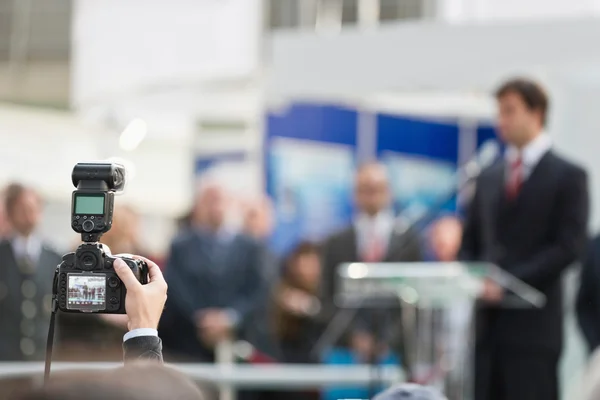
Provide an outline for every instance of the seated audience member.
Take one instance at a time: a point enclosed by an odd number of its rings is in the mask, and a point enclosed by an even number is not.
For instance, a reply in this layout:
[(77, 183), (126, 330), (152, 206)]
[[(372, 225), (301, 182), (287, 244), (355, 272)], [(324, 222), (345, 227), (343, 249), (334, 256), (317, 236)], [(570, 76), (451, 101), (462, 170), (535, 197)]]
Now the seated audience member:
[(231, 339), (238, 333), (252, 311), (257, 307), (264, 285), (261, 269), (263, 249), (255, 240), (233, 230), (227, 223), (229, 204), (228, 194), (218, 184), (209, 184), (202, 187), (195, 204), (193, 229), (185, 231), (173, 241), (165, 270), (166, 278), (171, 288), (170, 294), (161, 324), (161, 336), (170, 355), (181, 360), (210, 362), (214, 360), (214, 350), (219, 342)]

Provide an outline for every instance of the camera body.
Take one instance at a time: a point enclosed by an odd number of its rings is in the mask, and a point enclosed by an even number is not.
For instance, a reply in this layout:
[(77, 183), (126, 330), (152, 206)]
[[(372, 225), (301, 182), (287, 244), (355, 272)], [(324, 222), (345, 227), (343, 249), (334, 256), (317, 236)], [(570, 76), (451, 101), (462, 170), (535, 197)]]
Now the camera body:
[(79, 163), (73, 168), (72, 181), (76, 189), (72, 195), (71, 228), (81, 235), (83, 243), (74, 252), (64, 255), (55, 273), (54, 287), (55, 303), (62, 312), (106, 313), (125, 314), (125, 303), (126, 289), (114, 269), (114, 261), (120, 257), (128, 265), (140, 283), (146, 284), (148, 280), (148, 267), (145, 262), (128, 257), (111, 255), (110, 250), (99, 243), (100, 236), (111, 229), (112, 222), (115, 192), (123, 190), (125, 183), (125, 169), (120, 165), (112, 163)]
[(56, 283), (59, 309), (64, 312), (76, 313), (78, 312), (124, 314), (126, 289), (114, 270), (113, 264), (116, 259), (121, 258), (130, 268), (140, 283), (147, 284), (148, 266), (142, 261), (127, 257), (116, 257), (111, 255), (109, 250), (104, 248), (101, 243), (84, 243), (77, 248), (76, 252), (64, 255), (61, 263), (58, 268)]

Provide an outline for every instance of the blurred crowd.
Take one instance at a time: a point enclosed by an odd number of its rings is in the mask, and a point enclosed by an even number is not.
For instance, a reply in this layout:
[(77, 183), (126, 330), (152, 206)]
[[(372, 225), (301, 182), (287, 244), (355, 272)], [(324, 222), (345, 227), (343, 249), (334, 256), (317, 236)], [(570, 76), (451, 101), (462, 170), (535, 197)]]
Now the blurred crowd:
[[(115, 207), (112, 229), (100, 240), (115, 254), (139, 254), (155, 260), (164, 272), (169, 287), (168, 298), (159, 327), (166, 361), (218, 363), (220, 345), (231, 342), (238, 362), (258, 363), (405, 364), (409, 362), (402, 331), (402, 314), (393, 308), (365, 308), (356, 310), (343, 324), (337, 317), (341, 311), (335, 299), (340, 290), (337, 269), (342, 264), (356, 262), (454, 262), (460, 252), (485, 236), (468, 234), (460, 215), (440, 212), (423, 226), (414, 226), (394, 211), (391, 190), (386, 168), (377, 162), (362, 164), (355, 172), (353, 198), (356, 214), (347, 226), (319, 242), (300, 241), (287, 255), (277, 255), (269, 249), (268, 240), (273, 233), (274, 223), (272, 205), (267, 197), (238, 198), (217, 180), (206, 181), (197, 188), (192, 210), (180, 220), (178, 230), (165, 257), (144, 246), (139, 216), (133, 208), (118, 203)], [(30, 361), (43, 359), (51, 307), (51, 286), (54, 270), (62, 258), (37, 231), (43, 212), (41, 197), (31, 188), (14, 182), (3, 189), (0, 206), (0, 361)], [(123, 335), (127, 332), (126, 316), (59, 314), (56, 359), (66, 361), (113, 361), (121, 359)], [(600, 344), (600, 239), (591, 240), (583, 268), (583, 278), (577, 301), (577, 311), (582, 331), (592, 351)], [(368, 398), (371, 388), (327, 388), (323, 392), (267, 393), (247, 393), (254, 398), (321, 399)], [(486, 280), (482, 299), (494, 303), (499, 292)], [(511, 236), (532, 234), (528, 227), (524, 234), (509, 224)], [(568, 206), (565, 213), (579, 210)], [(80, 244), (74, 241), (71, 252)]]
[[(406, 226), (392, 211), (392, 198), (385, 168), (377, 163), (364, 164), (356, 173), (354, 199), (359, 213), (353, 223), (320, 243), (300, 242), (289, 254), (279, 257), (269, 250), (267, 241), (274, 226), (271, 204), (267, 197), (239, 200), (217, 181), (206, 182), (198, 188), (192, 211), (182, 219), (165, 260), (144, 247), (140, 227), (140, 217), (133, 208), (118, 203), (115, 207), (112, 229), (100, 239), (115, 254), (140, 254), (156, 260), (163, 270), (169, 286), (169, 295), (159, 330), (167, 360), (183, 362), (215, 362), (215, 348), (224, 340), (243, 341), (245, 351), (235, 351), (241, 362), (321, 363), (364, 363), (377, 357), (397, 363), (401, 350), (397, 318), (392, 313), (388, 315), (359, 312), (338, 337), (328, 339), (331, 343), (316, 345), (338, 310), (333, 301), (337, 290), (335, 272), (338, 264), (360, 260), (370, 262), (387, 261), (454, 260), (460, 246), (461, 224), (457, 216), (447, 215), (434, 222), (422, 236)], [(32, 189), (16, 182), (3, 189), (0, 213), (0, 232), (3, 239), (0, 245), (0, 361), (43, 360), (49, 319), (52, 273), (62, 257), (36, 232), (43, 213), (42, 198)], [(59, 314), (56, 360), (112, 361), (122, 358), (122, 336), (127, 331), (125, 316), (103, 315)], [(374, 328), (385, 330), (385, 337), (376, 339)], [(242, 215), (241, 221), (234, 221), (231, 215)], [(311, 398), (315, 394), (294, 394)], [(72, 251), (80, 244), (74, 241)], [(339, 396), (333, 390), (331, 399)], [(386, 326), (380, 328), (382, 318)]]

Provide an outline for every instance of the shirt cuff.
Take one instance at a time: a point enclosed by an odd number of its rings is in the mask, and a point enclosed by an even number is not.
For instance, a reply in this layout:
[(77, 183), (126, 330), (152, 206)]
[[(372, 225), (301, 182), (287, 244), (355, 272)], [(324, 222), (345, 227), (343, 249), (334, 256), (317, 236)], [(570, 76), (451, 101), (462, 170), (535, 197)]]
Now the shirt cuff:
[(124, 342), (128, 340), (136, 337), (145, 336), (153, 336), (158, 337), (158, 332), (156, 329), (148, 328), (138, 328), (140, 329), (135, 329), (126, 333), (123, 338)]

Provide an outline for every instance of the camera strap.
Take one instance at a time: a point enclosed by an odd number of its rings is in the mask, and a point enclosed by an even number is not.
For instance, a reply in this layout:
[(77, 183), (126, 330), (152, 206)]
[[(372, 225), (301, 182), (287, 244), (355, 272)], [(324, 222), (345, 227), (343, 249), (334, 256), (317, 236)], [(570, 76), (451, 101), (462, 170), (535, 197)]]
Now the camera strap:
[(54, 340), (55, 322), (58, 309), (57, 287), (58, 285), (58, 273), (59, 269), (57, 268), (55, 272), (53, 283), (52, 294), (52, 298), (51, 313), (48, 334), (47, 340), (45, 361), (44, 376), (44, 384), (48, 383), (50, 373), (52, 357)]

